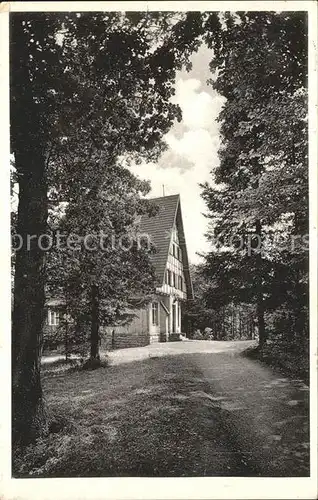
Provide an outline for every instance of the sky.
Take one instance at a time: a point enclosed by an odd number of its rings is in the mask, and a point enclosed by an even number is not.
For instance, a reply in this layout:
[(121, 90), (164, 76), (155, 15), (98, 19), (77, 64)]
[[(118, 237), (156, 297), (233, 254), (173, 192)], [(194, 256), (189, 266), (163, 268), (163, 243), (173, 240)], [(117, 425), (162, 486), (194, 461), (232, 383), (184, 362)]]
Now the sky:
[(192, 58), (193, 67), (190, 72), (182, 71), (178, 72), (176, 82), (176, 92), (174, 98), (174, 102), (180, 105), (183, 117), (181, 123), (176, 123), (165, 137), (168, 148), (156, 163), (145, 163), (131, 167), (132, 171), (140, 178), (150, 180), (152, 189), (148, 196), (149, 198), (163, 196), (163, 184), (165, 195), (180, 194), (185, 234), (189, 258), (190, 262), (196, 264), (201, 260), (196, 252), (206, 252), (209, 248), (204, 234), (207, 228), (207, 221), (203, 214), (206, 210), (206, 206), (200, 195), (202, 191), (198, 184), (206, 182), (213, 183), (213, 177), (211, 173), (218, 164), (218, 150), (220, 142), (219, 131), (219, 124), (216, 120), (224, 102), (223, 97), (205, 83), (211, 76), (208, 65), (213, 53), (204, 45)]

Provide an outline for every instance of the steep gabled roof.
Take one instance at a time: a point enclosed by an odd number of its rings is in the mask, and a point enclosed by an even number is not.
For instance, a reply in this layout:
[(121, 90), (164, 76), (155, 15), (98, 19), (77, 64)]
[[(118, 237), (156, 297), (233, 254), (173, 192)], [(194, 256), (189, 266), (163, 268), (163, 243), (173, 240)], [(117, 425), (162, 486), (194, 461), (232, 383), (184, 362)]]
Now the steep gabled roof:
[(154, 216), (150, 216), (145, 215), (141, 217), (140, 224), (140, 231), (147, 234), (156, 248), (156, 252), (152, 257), (152, 262), (155, 268), (156, 274), (160, 284), (163, 283), (164, 274), (170, 245), (172, 231), (176, 216), (179, 200), (179, 195), (174, 195), (152, 199), (151, 202), (158, 208), (158, 212)]
[(149, 216), (145, 215), (140, 218), (140, 232), (149, 235), (152, 242), (156, 248), (156, 253), (152, 256), (152, 260), (160, 286), (164, 283), (164, 278), (173, 228), (176, 222), (179, 232), (180, 240), (180, 246), (182, 251), (184, 272), (188, 291), (189, 299), (193, 296), (191, 277), (189, 271), (189, 266), (186, 246), (183, 227), (179, 195), (171, 195), (150, 200), (158, 209), (157, 213), (153, 216)]

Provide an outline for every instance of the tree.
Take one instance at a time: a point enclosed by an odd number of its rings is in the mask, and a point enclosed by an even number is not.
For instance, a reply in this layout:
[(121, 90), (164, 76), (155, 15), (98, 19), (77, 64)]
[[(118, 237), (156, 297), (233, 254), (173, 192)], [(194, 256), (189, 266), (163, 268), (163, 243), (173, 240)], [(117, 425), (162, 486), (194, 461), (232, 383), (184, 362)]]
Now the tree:
[[(48, 193), (52, 202), (71, 201), (88, 188), (94, 190), (91, 183), (91, 159), (94, 151), (96, 173), (106, 165), (97, 158), (102, 152), (110, 169), (115, 167), (117, 157), (124, 154), (155, 159), (162, 148), (162, 136), (168, 130), (175, 118), (180, 118), (180, 109), (170, 102), (176, 70), (186, 63), (188, 56), (198, 45), (196, 38), (200, 25), (200, 16), (192, 13), (179, 15), (154, 13), (144, 18), (138, 13), (114, 13), (63, 14), (41, 13), (15, 13), (11, 15), (10, 64), (11, 90), (11, 146), (14, 156), (19, 185), (19, 203), (17, 219), (17, 230), (24, 244), (16, 256), (12, 329), (13, 404), (13, 443), (28, 443), (45, 428), (39, 365), (39, 352), (43, 321), (45, 279), (45, 254), (38, 244), (39, 238), (47, 231)], [(80, 172), (81, 183), (74, 182)], [(85, 168), (89, 158), (90, 168)]]
[(218, 273), (224, 274), (220, 267), (220, 261), (214, 259), (215, 266), (212, 270), (210, 266), (208, 274), (205, 263), (191, 267), (191, 275), (193, 283), (194, 293), (194, 299), (186, 303), (182, 311), (183, 315), (183, 322), (188, 326), (187, 333), (191, 338), (196, 330), (203, 332), (208, 328), (212, 329), (213, 339), (218, 340), (229, 340), (247, 338), (253, 338), (255, 313), (252, 306), (244, 301), (243, 295), (240, 301), (235, 301), (235, 297), (230, 287), (226, 287), (226, 280), (222, 281), (223, 289), (220, 286)]
[(208, 286), (204, 276), (199, 265), (191, 265), (190, 272), (193, 286), (194, 298), (185, 302), (184, 306), (182, 309), (182, 327), (186, 332), (188, 337), (192, 338), (195, 330), (199, 329), (203, 331), (207, 327), (211, 327), (215, 322), (215, 312), (210, 306), (210, 309), (204, 299), (204, 295)]
[(156, 285), (155, 276), (149, 256), (154, 250), (146, 235), (139, 234), (136, 222), (138, 216), (147, 212), (150, 216), (155, 210), (141, 195), (149, 191), (149, 184), (139, 180), (126, 168), (118, 165), (110, 174), (105, 167), (104, 178), (99, 180), (99, 190), (94, 196), (84, 195), (68, 204), (64, 217), (60, 219), (57, 228), (64, 241), (71, 236), (76, 237), (72, 244), (55, 247), (49, 255), (48, 283), (49, 293), (62, 299), (65, 310), (82, 329), (90, 328), (90, 360), (87, 366), (98, 366), (99, 354), (100, 326), (107, 326), (115, 321), (137, 302), (140, 307), (149, 299)]
[[(215, 246), (206, 261), (206, 272), (211, 276), (219, 262), (219, 290), (223, 289), (225, 281), (229, 300), (235, 296), (236, 300), (242, 300), (242, 294), (256, 305), (261, 347), (266, 341), (267, 334), (264, 319), (265, 309), (275, 302), (277, 307), (297, 284), (292, 275), (298, 268), (302, 276), (296, 294), (303, 306), (306, 301), (306, 274), (307, 248), (298, 249), (298, 255), (290, 248), (282, 250), (274, 237), (279, 231), (289, 238), (295, 233), (301, 238), (307, 234), (308, 202), (306, 98), (307, 64), (306, 19), (304, 13), (261, 13), (243, 12), (234, 14), (226, 13), (218, 19), (206, 17), (206, 43), (214, 49), (215, 56), (211, 64), (211, 70), (217, 70), (215, 78), (210, 82), (227, 100), (220, 114), (222, 145), (220, 151), (220, 164), (215, 173), (216, 189), (207, 184), (203, 186), (203, 196), (206, 201), (213, 228), (210, 234), (211, 241), (218, 240), (223, 249), (220, 253)], [(284, 268), (285, 294), (277, 293), (281, 280), (276, 278)], [(290, 217), (291, 226), (285, 221)]]
[[(11, 148), (15, 158), (15, 164), (19, 185), (19, 202), (17, 218), (17, 231), (24, 244), (15, 257), (14, 296), (14, 306), (12, 322), (13, 416), (13, 442), (20, 442), (35, 435), (42, 426), (44, 417), (39, 369), (39, 349), (43, 319), (44, 297), (44, 257), (36, 242), (37, 238), (46, 231), (47, 207), (47, 182), (46, 173), (49, 127), (48, 117), (43, 111), (43, 101), (46, 97), (45, 107), (49, 108), (52, 102), (48, 90), (52, 86), (52, 74), (58, 82), (63, 70), (59, 65), (59, 48), (55, 47), (54, 34), (56, 29), (55, 20), (48, 16), (43, 16), (43, 24), (29, 21), (18, 14), (11, 16), (10, 82), (11, 86)], [(49, 63), (51, 71), (46, 71)]]

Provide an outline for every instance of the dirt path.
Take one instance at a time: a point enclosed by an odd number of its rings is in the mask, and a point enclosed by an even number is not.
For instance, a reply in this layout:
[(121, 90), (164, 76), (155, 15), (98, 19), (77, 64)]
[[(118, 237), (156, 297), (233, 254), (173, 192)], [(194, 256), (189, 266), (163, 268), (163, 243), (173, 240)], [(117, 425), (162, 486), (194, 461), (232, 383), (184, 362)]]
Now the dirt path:
[(112, 366), (89, 372), (84, 371), (60, 372), (46, 364), (43, 374), (44, 389), (49, 410), (63, 425), (20, 460), (15, 477), (20, 475), (37, 477), (140, 476), (156, 477), (201, 476), (309, 476), (308, 387), (300, 381), (285, 378), (260, 363), (241, 356), (240, 351), (247, 347), (247, 343), (195, 341), (167, 344), (114, 352), (110, 357)]
[(220, 412), (223, 424), (228, 430), (229, 438), (233, 446), (233, 450), (240, 454), (240, 458), (249, 470), (257, 475), (266, 476), (309, 476), (309, 389), (302, 381), (285, 378), (258, 362), (249, 360), (234, 353), (232, 355), (221, 353), (212, 355), (198, 354), (191, 355), (191, 361), (202, 373), (201, 381), (205, 386), (205, 390), (191, 396), (196, 396), (200, 405), (206, 405), (216, 409)]
[[(222, 453), (231, 456), (231, 472), (235, 475), (241, 468), (247, 474), (273, 476), (305, 476), (309, 474), (309, 388), (300, 380), (287, 378), (275, 372), (264, 364), (240, 356), (241, 352), (253, 343), (249, 341), (238, 342), (191, 341), (165, 345), (157, 344), (141, 349), (128, 349), (111, 353), (111, 362), (115, 365), (124, 363), (134, 359), (156, 358), (184, 355), (181, 362), (193, 367), (200, 376), (195, 378), (195, 382), (201, 387), (197, 390), (190, 390), (186, 396), (189, 404), (197, 404), (196, 418), (205, 422), (201, 429), (201, 436), (207, 419), (214, 420), (217, 414), (227, 443)], [(215, 451), (208, 444), (208, 439), (205, 445), (205, 456), (215, 456)], [(223, 442), (220, 435), (219, 443)]]

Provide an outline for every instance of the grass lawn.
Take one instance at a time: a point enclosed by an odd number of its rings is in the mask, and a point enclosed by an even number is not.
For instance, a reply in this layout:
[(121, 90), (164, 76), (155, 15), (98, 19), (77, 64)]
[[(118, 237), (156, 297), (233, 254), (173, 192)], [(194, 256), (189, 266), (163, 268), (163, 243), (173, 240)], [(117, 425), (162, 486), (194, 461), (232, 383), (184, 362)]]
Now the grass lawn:
[(50, 433), (14, 457), (13, 477), (91, 477), (128, 476), (137, 477), (227, 476), (306, 477), (309, 473), (309, 389), (301, 380), (285, 377), (256, 360), (251, 360), (226, 347), (223, 352), (217, 344), (212, 352), (206, 352), (206, 346), (199, 352), (199, 345), (187, 343), (163, 354), (155, 349), (142, 350), (145, 359), (123, 359), (134, 352), (122, 353), (122, 363), (90, 371), (67, 367), (59, 361), (43, 364), (42, 375)]
[[(199, 476), (212, 474), (233, 475), (233, 467), (221, 444), (225, 442), (218, 412), (213, 415), (210, 408), (198, 404), (197, 399), (191, 395), (202, 389), (202, 382), (195, 368), (180, 355), (157, 359), (150, 359), (89, 371), (64, 371), (47, 366), (43, 371), (43, 383), (48, 411), (52, 421), (50, 434), (28, 448), (24, 454), (15, 458), (14, 477), (166, 476)], [(242, 474), (241, 465), (235, 464), (237, 475)], [(217, 460), (211, 462), (211, 453), (219, 455)]]

